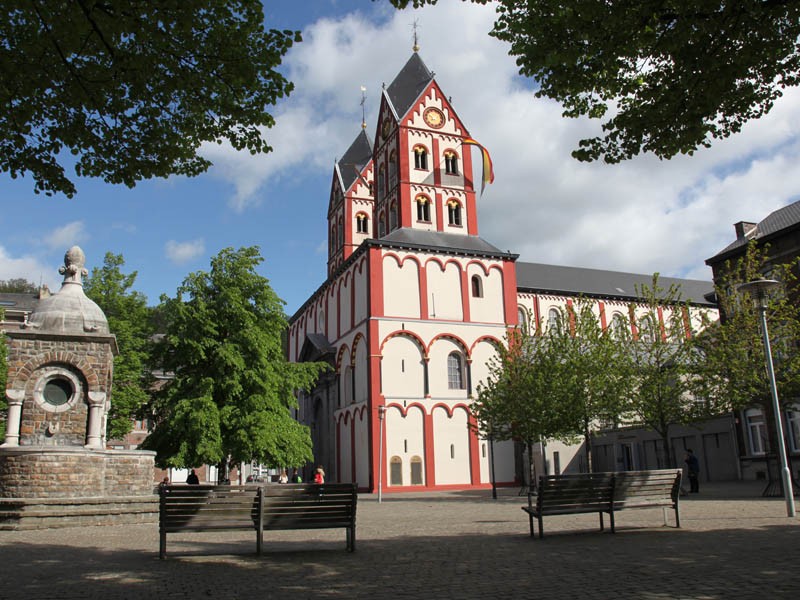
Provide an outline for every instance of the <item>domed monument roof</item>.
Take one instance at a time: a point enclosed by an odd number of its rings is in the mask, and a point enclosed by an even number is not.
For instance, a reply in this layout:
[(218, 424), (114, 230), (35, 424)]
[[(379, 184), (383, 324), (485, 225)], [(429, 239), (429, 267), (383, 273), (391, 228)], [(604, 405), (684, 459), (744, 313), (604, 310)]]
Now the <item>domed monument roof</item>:
[(52, 296), (40, 300), (35, 310), (31, 313), (26, 327), (44, 332), (61, 333), (75, 333), (84, 334), (88, 333), (109, 334), (109, 326), (105, 315), (98, 305), (86, 296), (83, 289), (82, 277), (88, 273), (85, 267), (85, 256), (80, 247), (74, 246), (65, 253), (64, 266), (60, 267), (58, 272), (65, 276), (60, 291)]

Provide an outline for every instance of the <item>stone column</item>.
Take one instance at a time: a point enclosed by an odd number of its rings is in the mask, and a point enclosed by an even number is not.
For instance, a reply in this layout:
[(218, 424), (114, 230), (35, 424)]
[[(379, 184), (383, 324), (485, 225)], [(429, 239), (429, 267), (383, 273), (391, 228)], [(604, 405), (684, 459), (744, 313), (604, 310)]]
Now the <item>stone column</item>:
[(94, 449), (103, 449), (103, 441), (102, 428), (104, 421), (104, 411), (106, 395), (105, 392), (93, 391), (88, 391), (89, 407), (89, 411), (87, 429), (87, 440), (86, 447)]
[(6, 389), (6, 395), (8, 406), (5, 441), (3, 446), (10, 447), (19, 445), (21, 413), (24, 396), (24, 390), (14, 389)]

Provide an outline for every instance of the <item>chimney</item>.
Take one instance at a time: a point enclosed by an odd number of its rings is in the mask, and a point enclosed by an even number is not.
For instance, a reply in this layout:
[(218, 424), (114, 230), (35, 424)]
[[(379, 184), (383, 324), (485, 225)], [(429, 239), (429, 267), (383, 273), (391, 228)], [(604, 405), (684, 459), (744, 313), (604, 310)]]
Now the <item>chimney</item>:
[(755, 229), (757, 224), (755, 223), (741, 221), (734, 224), (737, 240), (746, 239)]

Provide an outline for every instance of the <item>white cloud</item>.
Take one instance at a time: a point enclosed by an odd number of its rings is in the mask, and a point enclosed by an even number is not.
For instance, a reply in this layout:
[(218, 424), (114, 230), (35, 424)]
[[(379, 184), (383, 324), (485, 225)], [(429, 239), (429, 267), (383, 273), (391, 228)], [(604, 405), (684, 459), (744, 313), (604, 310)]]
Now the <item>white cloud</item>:
[(85, 242), (89, 237), (85, 229), (85, 224), (81, 221), (74, 221), (56, 228), (44, 236), (43, 240), (45, 245), (52, 249), (65, 251), (75, 245)]
[(11, 255), (4, 247), (0, 246), (0, 280), (7, 280), (21, 278), (29, 281), (37, 285), (41, 282), (48, 285), (49, 289), (53, 291), (58, 290), (60, 286), (60, 279), (57, 275), (57, 268), (51, 265), (47, 265), (43, 263), (38, 259), (32, 256), (28, 255), (17, 257)]
[[(759, 219), (800, 196), (800, 172), (791, 168), (800, 159), (800, 91), (790, 88), (766, 117), (748, 124), (741, 133), (690, 156), (663, 161), (645, 155), (618, 165), (577, 163), (570, 155), (580, 139), (598, 134), (600, 123), (586, 119), (563, 119), (558, 103), (533, 97), (531, 82), (521, 79), (505, 45), (488, 36), (496, 15), (492, 7), (445, 0), (420, 11), (381, 12), (380, 22), (369, 21), (364, 12), (316, 22), (303, 32), (304, 42), (294, 47), (284, 61), (296, 91), (275, 110), (277, 125), (267, 136), (276, 151), (266, 157), (233, 152), (224, 146), (205, 147), (205, 152), (216, 164), (212, 172), (236, 186), (231, 206), (240, 212), (270, 196), (268, 182), (330, 173), (334, 159), (343, 153), (360, 130), (360, 85), (367, 86), (367, 132), (373, 137), (382, 84), (389, 84), (411, 54), (411, 24), (416, 18), (420, 25), (421, 55), (471, 133), (491, 151), (497, 179), (479, 201), (480, 234), (498, 247), (520, 253), (521, 260), (706, 278), (711, 274), (702, 262), (732, 241), (734, 221)], [(458, 23), (458, 36), (440, 34), (449, 31)], [(329, 190), (323, 185), (317, 193), (326, 197)]]
[(198, 239), (184, 242), (178, 242), (174, 240), (167, 241), (165, 245), (165, 254), (166, 258), (175, 264), (184, 264), (204, 254), (205, 252), (205, 244), (203, 239)]

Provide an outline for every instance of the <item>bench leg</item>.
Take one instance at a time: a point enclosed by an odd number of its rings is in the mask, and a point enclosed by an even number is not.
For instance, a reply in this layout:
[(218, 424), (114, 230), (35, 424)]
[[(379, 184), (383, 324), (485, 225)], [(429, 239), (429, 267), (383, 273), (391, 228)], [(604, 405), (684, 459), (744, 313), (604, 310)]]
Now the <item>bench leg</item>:
[(615, 534), (615, 525), (614, 510), (609, 511), (610, 519), (610, 524), (611, 532)]
[(679, 508), (677, 504), (676, 504), (675, 508), (675, 512), (676, 528), (680, 528), (680, 521)]
[(166, 532), (160, 532), (159, 553), (159, 558), (164, 559), (166, 555)]
[(539, 537), (543, 539), (543, 518), (540, 514), (538, 517), (539, 533)]
[(355, 527), (349, 527), (346, 529), (347, 541), (347, 550), (350, 552), (354, 552), (355, 548), (355, 543), (356, 539), (355, 532)]
[(261, 555), (262, 553), (263, 539), (263, 529), (258, 527), (257, 532), (257, 555)]
[(600, 530), (601, 531), (605, 530), (604, 529), (604, 523), (603, 512), (599, 512)]

